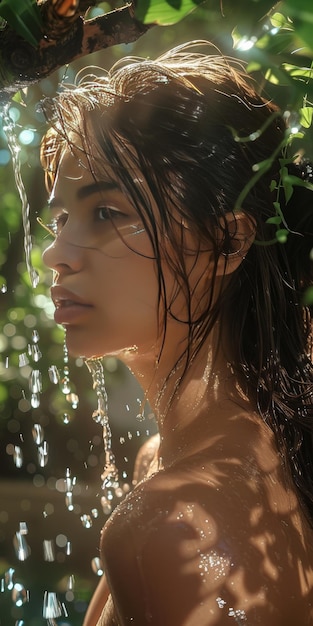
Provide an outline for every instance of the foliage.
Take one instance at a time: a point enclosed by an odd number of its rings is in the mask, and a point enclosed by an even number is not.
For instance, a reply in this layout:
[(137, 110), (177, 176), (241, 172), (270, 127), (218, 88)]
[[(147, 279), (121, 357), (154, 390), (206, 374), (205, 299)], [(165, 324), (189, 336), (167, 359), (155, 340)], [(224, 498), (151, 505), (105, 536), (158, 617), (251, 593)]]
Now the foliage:
[(20, 0), (1, 0), (0, 7), (0, 17), (7, 22), (16, 33), (28, 42), (35, 47), (38, 43), (42, 35), (41, 28), (41, 19), (40, 14), (36, 0), (23, 0), (21, 3)]

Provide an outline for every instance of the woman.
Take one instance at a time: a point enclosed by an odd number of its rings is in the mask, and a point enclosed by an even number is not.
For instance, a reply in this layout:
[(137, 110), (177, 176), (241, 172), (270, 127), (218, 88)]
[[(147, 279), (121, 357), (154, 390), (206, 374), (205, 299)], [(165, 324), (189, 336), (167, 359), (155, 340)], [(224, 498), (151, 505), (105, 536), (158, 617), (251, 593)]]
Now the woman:
[[(112, 625), (203, 626), (235, 624), (286, 626), (312, 624), (313, 616), (312, 362), (309, 357), (311, 324), (310, 311), (303, 306), (303, 294), (312, 281), (312, 192), (302, 184), (313, 177), (310, 166), (286, 159), (286, 126), (274, 107), (257, 95), (251, 81), (239, 66), (220, 56), (196, 53), (195, 43), (172, 50), (155, 62), (129, 59), (100, 79), (89, 77), (83, 85), (63, 93), (45, 107), (52, 126), (43, 143), (43, 159), (49, 191), (55, 241), (44, 253), (45, 263), (56, 272), (51, 294), (56, 307), (55, 320), (66, 327), (69, 352), (89, 358), (110, 354), (118, 355), (137, 376), (158, 419), (160, 438), (158, 462), (106, 522), (101, 539), (101, 555), (106, 574), (89, 609), (84, 625)], [(274, 238), (278, 228), (278, 236), (289, 234), (284, 245)]]

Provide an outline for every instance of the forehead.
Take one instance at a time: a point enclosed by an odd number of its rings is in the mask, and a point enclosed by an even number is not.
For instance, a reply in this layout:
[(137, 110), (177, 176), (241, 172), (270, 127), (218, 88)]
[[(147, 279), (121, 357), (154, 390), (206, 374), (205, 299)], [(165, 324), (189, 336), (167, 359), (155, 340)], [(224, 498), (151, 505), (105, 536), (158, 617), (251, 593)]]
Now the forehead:
[(93, 161), (78, 147), (72, 148), (65, 148), (60, 157), (49, 199), (50, 206), (59, 196), (63, 196), (69, 189), (76, 189), (76, 192), (83, 200), (84, 194), (83, 190), (93, 186), (94, 191), (104, 191), (107, 189), (118, 188), (118, 184), (112, 168), (104, 160), (102, 167), (102, 176), (96, 173)]

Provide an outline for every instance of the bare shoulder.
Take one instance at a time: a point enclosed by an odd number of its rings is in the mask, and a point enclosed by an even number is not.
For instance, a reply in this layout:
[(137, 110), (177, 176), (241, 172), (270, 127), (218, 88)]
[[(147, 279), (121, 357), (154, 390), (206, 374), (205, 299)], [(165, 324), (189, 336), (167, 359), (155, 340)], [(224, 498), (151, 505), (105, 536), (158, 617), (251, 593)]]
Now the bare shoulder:
[(205, 464), (201, 455), (185, 464), (157, 473), (139, 485), (114, 513), (104, 530), (102, 541), (102, 553), (115, 606), (120, 624), (134, 623), (168, 626), (213, 626), (247, 622), (251, 626), (264, 622), (269, 626), (292, 626), (296, 623), (312, 624), (313, 615), (311, 611), (313, 582), (311, 554), (307, 551), (306, 543), (293, 508), (293, 500), (275, 508), (270, 501), (266, 485), (246, 469), (234, 466), (231, 480), (226, 467), (213, 468)]

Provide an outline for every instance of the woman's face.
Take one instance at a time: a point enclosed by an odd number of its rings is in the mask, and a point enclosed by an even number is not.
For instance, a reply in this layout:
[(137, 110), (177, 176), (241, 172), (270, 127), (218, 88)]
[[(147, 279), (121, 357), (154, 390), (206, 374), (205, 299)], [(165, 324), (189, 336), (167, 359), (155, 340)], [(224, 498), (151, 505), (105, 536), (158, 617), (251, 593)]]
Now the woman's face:
[(43, 256), (45, 263), (57, 273), (51, 296), (56, 306), (55, 320), (66, 328), (68, 349), (72, 355), (90, 357), (118, 353), (135, 345), (140, 353), (154, 352), (158, 336), (157, 312), (158, 308), (158, 284), (152, 248), (147, 235), (132, 204), (118, 186), (112, 174), (99, 182), (91, 175), (87, 162), (66, 150), (62, 157), (50, 200), (52, 220), (56, 235), (55, 241), (48, 247)]

